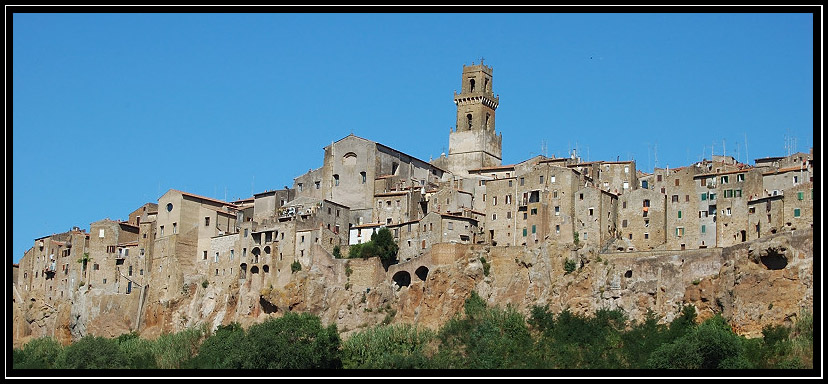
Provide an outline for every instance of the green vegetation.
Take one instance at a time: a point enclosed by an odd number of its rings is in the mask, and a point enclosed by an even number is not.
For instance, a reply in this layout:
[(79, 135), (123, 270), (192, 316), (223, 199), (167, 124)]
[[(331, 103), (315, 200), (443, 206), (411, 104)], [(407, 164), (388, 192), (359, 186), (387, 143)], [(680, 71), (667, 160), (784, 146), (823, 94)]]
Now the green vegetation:
[(481, 262), (482, 263), (484, 276), (489, 276), (491, 266), (484, 257), (480, 257), (480, 259), (479, 259)]
[(389, 304), (376, 310), (388, 314), (382, 324), (362, 329), (342, 343), (336, 325), (323, 326), (318, 316), (290, 312), (244, 329), (237, 323), (221, 326), (212, 332), (200, 327), (161, 336), (155, 340), (146, 340), (131, 332), (114, 339), (87, 336), (68, 346), (62, 346), (53, 338), (36, 339), (12, 351), (13, 369), (417, 369), (800, 369), (813, 369), (813, 315), (802, 312), (793, 326), (769, 326), (763, 329), (761, 338), (749, 339), (736, 335), (720, 314), (698, 324), (694, 307), (684, 306), (670, 324), (660, 324), (651, 310), (641, 322), (629, 321), (621, 310), (599, 310), (592, 316), (579, 315), (567, 309), (555, 314), (544, 306), (533, 306), (528, 317), (509, 307), (490, 306), (474, 291), (465, 301), (463, 310), (435, 331), (408, 324), (387, 324), (396, 312)]
[(291, 269), (292, 273), (294, 273), (300, 271), (301, 271), (302, 267), (300, 262), (297, 260), (295, 260), (291, 265)]
[(333, 248), (333, 252), (332, 254), (334, 258), (338, 259), (342, 258), (340, 246), (338, 245)]
[(371, 235), (371, 240), (365, 243), (350, 245), (348, 258), (361, 258), (366, 259), (372, 257), (378, 257), (386, 271), (390, 265), (396, 262), (396, 257), (398, 250), (398, 246), (391, 232), (388, 228), (383, 227)]
[(567, 258), (564, 262), (564, 266), (565, 274), (567, 274), (571, 273), (575, 271), (577, 267), (577, 263), (573, 260)]

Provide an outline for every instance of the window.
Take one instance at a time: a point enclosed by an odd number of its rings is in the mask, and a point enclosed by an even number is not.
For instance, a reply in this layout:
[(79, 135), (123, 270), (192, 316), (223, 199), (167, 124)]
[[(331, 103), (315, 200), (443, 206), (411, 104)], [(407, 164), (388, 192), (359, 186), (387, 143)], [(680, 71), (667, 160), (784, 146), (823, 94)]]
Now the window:
[(512, 217), (512, 213), (513, 212), (509, 211), (507, 213), (507, 219), (511, 219)]
[(623, 202), (622, 203), (622, 208), (625, 209), (626, 209), (627, 205), (627, 202), (625, 201)]
[(797, 209), (794, 209), (794, 217), (800, 217), (800, 214), (801, 212), (799, 208), (795, 208)]
[(524, 186), (524, 181), (525, 183), (524, 177), (521, 177), (520, 180), (520, 186)]
[(662, 175), (657, 175), (657, 182), (661, 182), (662, 180)]
[(448, 230), (453, 230), (453, 223), (451, 222), (446, 223), (448, 224)]
[(707, 199), (707, 193), (702, 193), (700, 196), (700, 200), (702, 201), (706, 201)]
[(706, 233), (706, 225), (701, 225), (700, 231), (702, 234)]
[(742, 197), (742, 190), (740, 189), (737, 189), (733, 190), (733, 197)]
[(210, 224), (210, 217), (205, 217), (205, 226), (209, 226)]
[(560, 206), (555, 206), (554, 211), (555, 211), (555, 215), (558, 216), (560, 215)]
[(167, 211), (170, 212), (171, 212), (173, 208), (173, 204), (172, 203), (168, 203), (166, 206)]
[(679, 179), (675, 179), (675, 186), (679, 186), (680, 185), (680, 181)]
[(301, 237), (301, 241), (299, 242), (304, 243), (305, 237), (303, 234)]
[(361, 179), (362, 184), (365, 184), (367, 179), (367, 175), (365, 171), (361, 172), (360, 171)]
[(531, 215), (537, 215), (538, 211), (538, 209), (536, 208), (532, 208), (531, 211)]
[(649, 207), (650, 205), (650, 201), (649, 199), (645, 199), (644, 201), (643, 199), (643, 207)]
[(729, 181), (729, 176), (722, 176), (720, 179), (721, 183), (723, 184), (727, 184)]
[(229, 259), (232, 260), (234, 259), (234, 250), (232, 249), (231, 248), (230, 253)]
[(549, 179), (550, 184), (551, 183), (555, 183), (556, 179), (556, 176), (555, 175), (551, 175)]
[(682, 237), (684, 234), (684, 228), (682, 227), (677, 227), (676, 230), (676, 236), (678, 237)]
[(178, 232), (177, 227), (177, 223), (173, 223), (173, 234), (177, 234)]
[(627, 173), (629, 173), (629, 167), (627, 164), (624, 168), (624, 172)]
[(532, 225), (532, 233), (535, 234), (536, 232), (536, 225)]
[(594, 212), (594, 208), (590, 208), (588, 209), (589, 215), (589, 216), (593, 216)]
[(710, 193), (709, 196), (709, 200), (715, 200), (716, 198), (716, 194), (714, 193)]
[(494, 196), (492, 200), (494, 206), (498, 205), (497, 204), (497, 196)]
[(315, 185), (315, 189), (319, 190), (321, 186), (321, 182), (319, 181), (315, 181), (314, 184)]
[(527, 228), (523, 228), (522, 235), (523, 233), (523, 237), (526, 237), (527, 235)]
[(511, 199), (512, 201), (511, 197), (512, 197), (511, 195), (507, 195), (506, 194), (505, 199), (506, 204), (511, 204)]
[(248, 229), (246, 228), (245, 227), (243, 237), (248, 237)]
[(207, 251), (205, 251), (207, 250), (203, 251), (203, 256), (202, 260), (207, 260)]
[(624, 183), (623, 181), (623, 189), (628, 189), (629, 187), (629, 183), (625, 181)]
[(725, 190), (724, 191), (724, 197), (727, 198), (732, 198), (733, 196), (733, 190), (729, 189)]
[(508, 186), (511, 187), (513, 186), (513, 184), (512, 180), (509, 180), (508, 182)]
[(644, 233), (644, 239), (649, 239), (649, 235), (648, 233)]
[(334, 180), (334, 185), (337, 186), (339, 185), (339, 176), (338, 174), (334, 174), (333, 176)]
[(622, 221), (622, 227), (625, 228), (628, 226), (628, 222), (626, 219)]
[(645, 227), (649, 227), (649, 219), (645, 219), (644, 221), (644, 225)]
[(523, 214), (523, 219), (526, 220), (527, 220), (528, 216), (528, 215), (525, 211)]
[(99, 229), (99, 238), (104, 238), (105, 236), (105, 230), (103, 229)]
[(671, 198), (671, 202), (675, 203), (679, 201), (679, 196), (677, 195), (672, 195)]
[(558, 198), (558, 192), (559, 191), (555, 190), (553, 192), (553, 198)]
[(539, 183), (542, 184), (543, 184), (544, 180), (544, 176), (542, 175), (540, 175), (539, 179)]
[(303, 183), (298, 183), (298, 188), (299, 192), (302, 192), (303, 190)]
[(797, 199), (801, 201), (802, 200), (804, 199), (804, 192), (800, 191), (801, 192), (797, 192)]
[(737, 174), (737, 182), (741, 182), (745, 180), (745, 174)]
[(579, 199), (582, 200), (583, 200), (584, 196), (584, 194), (582, 193), (579, 194)]
[(216, 264), (219, 260), (219, 252), (216, 252), (214, 256), (214, 261)]
[(685, 202), (689, 202), (689, 195), (685, 195)]
[(115, 252), (115, 248), (117, 247), (114, 246), (107, 246), (107, 251), (105, 252), (109, 253), (113, 253)]
[(492, 219), (493, 221), (496, 220), (496, 216), (497, 217), (495, 213), (492, 214)]
[(585, 232), (583, 234), (583, 239), (586, 240), (587, 240), (588, 236), (588, 234), (589, 233)]
[(559, 234), (560, 232), (560, 225), (556, 225), (555, 227), (556, 231), (556, 234)]
[(681, 219), (682, 217), (682, 212), (680, 209), (678, 212), (677, 218), (678, 216), (678, 219)]

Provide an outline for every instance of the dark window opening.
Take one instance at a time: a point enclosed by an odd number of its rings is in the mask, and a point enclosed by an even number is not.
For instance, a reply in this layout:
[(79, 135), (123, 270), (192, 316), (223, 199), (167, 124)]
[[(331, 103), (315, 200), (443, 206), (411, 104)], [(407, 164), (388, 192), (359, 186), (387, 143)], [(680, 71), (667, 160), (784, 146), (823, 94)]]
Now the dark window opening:
[(423, 266), (421, 266), (415, 270), (415, 274), (421, 281), (425, 281), (429, 271), (427, 267)]
[(467, 126), (470, 131), (472, 128), (472, 114), (467, 114)]

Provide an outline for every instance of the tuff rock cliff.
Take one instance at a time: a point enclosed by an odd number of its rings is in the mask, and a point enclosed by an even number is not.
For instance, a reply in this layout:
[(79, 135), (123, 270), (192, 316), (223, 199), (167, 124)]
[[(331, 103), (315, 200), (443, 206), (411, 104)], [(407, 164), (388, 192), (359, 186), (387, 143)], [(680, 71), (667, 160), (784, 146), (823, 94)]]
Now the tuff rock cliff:
[[(235, 322), (248, 326), (289, 311), (309, 312), (319, 316), (325, 324), (335, 323), (345, 339), (355, 331), (383, 323), (408, 323), (436, 329), (462, 310), (464, 302), (474, 290), (491, 305), (512, 306), (527, 315), (534, 305), (547, 305), (556, 314), (566, 308), (578, 314), (592, 314), (599, 309), (622, 309), (630, 319), (641, 320), (650, 309), (664, 322), (671, 322), (683, 305), (695, 305), (700, 321), (721, 312), (738, 334), (757, 338), (765, 325), (791, 325), (804, 310), (813, 311), (813, 231), (809, 229), (778, 234), (728, 248), (624, 253), (600, 253), (593, 248), (559, 249), (544, 244), (536, 248), (449, 244), (437, 244), (423, 257), (384, 269), (377, 260), (338, 260), (317, 249), (309, 266), (271, 281), (233, 280), (225, 284), (203, 284), (200, 276), (187, 277), (180, 291), (162, 296), (153, 293), (153, 286), (132, 295), (105, 294), (95, 289), (79, 288), (73, 298), (53, 307), (34, 297), (24, 299), (16, 290), (13, 312), (13, 339), (16, 347), (35, 337), (52, 336), (66, 344), (88, 334), (112, 337), (135, 330), (146, 339), (200, 325), (211, 327)], [(566, 272), (565, 260), (574, 261), (575, 270)], [(395, 277), (409, 274), (409, 281)]]

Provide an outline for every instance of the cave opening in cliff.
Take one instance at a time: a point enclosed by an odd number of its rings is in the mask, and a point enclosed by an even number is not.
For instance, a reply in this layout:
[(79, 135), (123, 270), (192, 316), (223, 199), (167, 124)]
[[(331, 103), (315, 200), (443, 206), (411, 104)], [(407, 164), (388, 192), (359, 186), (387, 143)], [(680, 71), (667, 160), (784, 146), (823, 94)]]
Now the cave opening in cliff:
[(627, 278), (631, 278), (632, 276), (632, 270), (627, 270), (624, 276)]
[(425, 266), (421, 266), (414, 271), (416, 275), (421, 281), (425, 281), (427, 277), (429, 271), (427, 267)]
[(787, 260), (784, 255), (779, 253), (775, 251), (769, 250), (767, 255), (759, 257), (761, 262), (767, 269), (772, 270), (777, 270), (784, 269), (787, 265)]
[(410, 274), (406, 271), (400, 271), (396, 273), (395, 273), (392, 279), (398, 286), (398, 287), (409, 286), (411, 282), (411, 278)]

